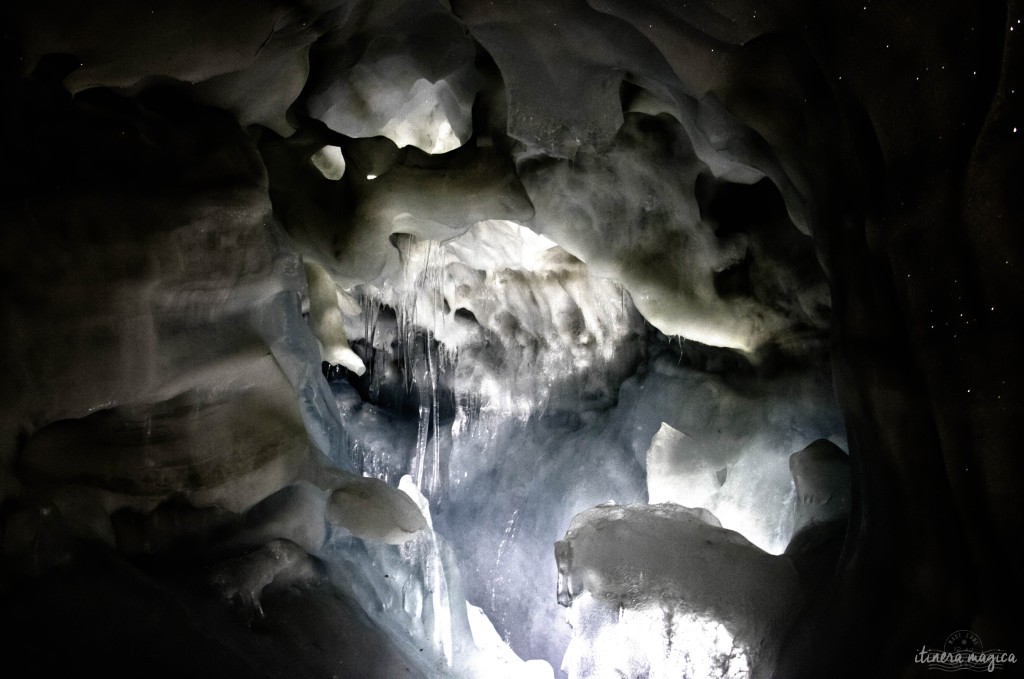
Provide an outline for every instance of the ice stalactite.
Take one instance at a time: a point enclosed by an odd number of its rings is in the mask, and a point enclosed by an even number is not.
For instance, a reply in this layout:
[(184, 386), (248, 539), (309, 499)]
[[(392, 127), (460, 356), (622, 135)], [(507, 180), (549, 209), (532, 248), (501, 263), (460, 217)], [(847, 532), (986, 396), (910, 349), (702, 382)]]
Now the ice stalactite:
[[(435, 339), (435, 328), (444, 323), (444, 245), (434, 242), (416, 243), (413, 237), (397, 233), (392, 239), (401, 256), (403, 281), (397, 301), (397, 334), (407, 389), (416, 391), (418, 421), (415, 452), (410, 468), (418, 489), (428, 497), (435, 497), (442, 485), (442, 453), (440, 431), (439, 383), (443, 378), (442, 373), (453, 365), (455, 356)], [(366, 335), (372, 338), (375, 329), (371, 328)]]

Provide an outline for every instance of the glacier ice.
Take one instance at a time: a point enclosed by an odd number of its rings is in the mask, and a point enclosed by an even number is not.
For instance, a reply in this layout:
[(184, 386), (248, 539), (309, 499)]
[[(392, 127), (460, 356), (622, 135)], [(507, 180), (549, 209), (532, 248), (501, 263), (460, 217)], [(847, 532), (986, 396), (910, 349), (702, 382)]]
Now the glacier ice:
[[(424, 333), (399, 333), (397, 319), (384, 313), (391, 307), (366, 307), (377, 358), (367, 361), (368, 373), (358, 380), (334, 382), (333, 391), (360, 470), (395, 484), (436, 461), (440, 479), (426, 475), (425, 495), (434, 512), (434, 528), (449, 541), (460, 558), (468, 599), (481, 606), (522, 657), (542, 657), (557, 666), (571, 638), (551, 594), (554, 583), (550, 547), (576, 514), (608, 500), (634, 505), (648, 500), (648, 452), (659, 431), (690, 431), (705, 464), (700, 487), (724, 525), (776, 555), (784, 550), (794, 529), (793, 485), (788, 456), (811, 440), (829, 436), (842, 443), (842, 422), (828, 398), (828, 383), (813, 372), (767, 379), (755, 375), (723, 377), (684, 360), (676, 343), (654, 344), (644, 369), (623, 381), (622, 371), (601, 377), (619, 386), (616, 398), (589, 400), (579, 390), (556, 398), (539, 389), (528, 390), (515, 408), (495, 407), (491, 394), (459, 379), (460, 362), (466, 360), (464, 347), (430, 377), (425, 353), (444, 354), (438, 342), (424, 343)], [(441, 328), (452, 319), (429, 286), (418, 286), (417, 297), (429, 301), (415, 317), (451, 342), (473, 336)], [(525, 364), (521, 361), (488, 367), (508, 392), (514, 389)], [(410, 379), (428, 385), (425, 392), (412, 385), (410, 401), (400, 399), (406, 387), (403, 364), (422, 366)], [(534, 361), (550, 360), (542, 352), (565, 352), (563, 344), (541, 345)], [(438, 245), (423, 246), (421, 254), (437, 259)], [(678, 491), (666, 482), (666, 493)], [(600, 360), (589, 369), (602, 370)], [(627, 295), (619, 303), (629, 306)]]
[(795, 530), (817, 523), (826, 523), (844, 518), (850, 511), (850, 476), (848, 456), (830, 440), (820, 439), (812, 442), (806, 447), (790, 456), (789, 465), (794, 478), (794, 486), (796, 495), (795, 512)]
[[(726, 230), (698, 199), (698, 188), (708, 183), (711, 172), (694, 150), (693, 141), (679, 122), (665, 115), (654, 116), (629, 113), (606, 151), (580, 153), (571, 160), (525, 157), (520, 160), (520, 175), (537, 212), (534, 221), (540, 231), (584, 262), (597, 275), (621, 281), (645, 319), (668, 335), (677, 335), (709, 345), (736, 349), (753, 354), (770, 341), (785, 344), (796, 326), (824, 327), (821, 310), (827, 307), (827, 291), (819, 307), (804, 303), (782, 312), (777, 301), (791, 295), (798, 300), (797, 283), (773, 274), (772, 254), (751, 224), (746, 231)], [(749, 266), (752, 261), (753, 273), (743, 294), (732, 294), (723, 287), (725, 273)], [(631, 230), (615, 228), (620, 222), (637, 225)], [(763, 217), (766, 224), (777, 218), (766, 212)]]
[[(539, 404), (566, 396), (608, 400), (615, 375), (626, 370), (635, 351), (629, 341), (637, 334), (640, 320), (616, 283), (591, 276), (581, 264), (545, 238), (512, 221), (492, 220), (475, 224), (464, 234), (446, 241), (396, 239), (403, 271), (382, 286), (366, 286), (354, 289), (378, 306), (384, 306), (398, 313), (393, 325), (371, 311), (361, 321), (373, 318), (374, 323), (351, 322), (346, 330), (353, 343), (362, 340), (373, 347), (375, 379), (379, 380), (393, 341), (406, 348), (422, 341), (429, 350), (420, 354), (427, 379), (418, 381), (422, 389), (435, 378), (447, 359), (453, 365), (445, 380), (449, 388), (477, 399), (480, 409), (524, 416), (536, 410)], [(606, 383), (602, 365), (612, 369)], [(594, 380), (592, 384), (578, 383), (580, 378)], [(414, 338), (418, 331), (426, 333), (420, 341)], [(509, 371), (504, 368), (519, 365), (522, 369)]]
[(646, 456), (646, 465), (648, 500), (651, 505), (669, 502), (688, 507), (706, 507), (727, 478), (727, 466), (719, 469), (701, 456), (699, 442), (663, 422), (652, 440)]
[(219, 563), (210, 576), (211, 583), (226, 600), (239, 602), (250, 614), (262, 617), (264, 614), (260, 599), (264, 589), (273, 584), (282, 584), (286, 579), (290, 585), (303, 582), (312, 583), (321, 577), (316, 565), (302, 548), (287, 540), (278, 538), (270, 541), (256, 551)]
[(357, 537), (376, 540), (391, 544), (402, 544), (415, 537), (416, 533), (428, 526), (415, 502), (406, 495), (380, 480), (372, 478), (340, 480), (340, 484), (331, 494), (327, 508), (327, 517), (330, 522), (344, 527)]
[[(846, 444), (819, 355), (830, 302), (808, 238), (799, 231), (800, 196), (777, 161), (725, 106), (673, 71), (615, 2), (578, 7), (594, 49), (559, 43), (568, 8), (525, 2), (523, 10), (552, 24), (525, 37), (507, 10), (489, 5), (423, 2), (306, 3), (280, 15), (278, 6), (256, 6), (228, 42), (208, 50), (220, 14), (202, 7), (194, 48), (159, 61), (160, 46), (182, 32), (183, 12), (175, 10), (132, 64), (106, 44), (65, 82), (79, 94), (64, 101), (72, 133), (95, 124), (110, 132), (102, 147), (119, 160), (99, 196), (84, 189), (33, 199), (23, 221), (59, 225), (9, 236), (33, 256), (10, 272), (18, 284), (5, 311), (18, 331), (4, 338), (12, 382), (28, 394), (2, 414), (3, 430), (25, 435), (12, 457), (28, 487), (3, 521), (4, 555), (34, 573), (72, 562), (81, 540), (106, 545), (134, 564), (179, 563), (187, 574), (167, 585), (179, 597), (194, 575), (242, 607), (244, 622), (262, 630), (288, 628), (273, 614), (299, 601), (371, 648), (380, 643), (403, 670), (426, 677), (554, 678), (563, 659), (570, 676), (705, 674), (737, 676), (771, 660), (777, 623), (759, 608), (747, 616), (725, 594), (747, 588), (751, 574), (743, 568), (720, 598), (695, 590), (720, 586), (695, 563), (675, 561), (654, 588), (623, 607), (608, 603), (617, 582), (602, 571), (615, 553), (573, 519), (611, 500), (632, 530), (632, 557), (655, 560), (667, 534), (704, 550), (703, 538), (736, 554), (736, 563), (775, 569), (791, 536), (831, 483), (842, 485), (840, 450), (825, 462), (792, 453), (819, 439)], [(562, 67), (545, 76), (567, 86), (542, 102), (529, 63), (554, 51), (567, 53)], [(72, 47), (95, 41), (95, 24), (46, 37)], [(569, 525), (578, 554), (568, 562), (550, 553)], [(562, 591), (574, 600), (568, 621), (557, 598), (559, 567), (577, 584)], [(88, 153), (71, 144), (71, 172), (89, 168)], [(697, 575), (693, 591), (672, 589), (683, 572)], [(726, 21), (717, 27), (737, 41), (747, 28)], [(615, 533), (620, 519), (593, 519)]]
[[(400, 3), (371, 3), (363, 17), (359, 39), (349, 41), (339, 47), (335, 57), (339, 68), (332, 70), (330, 79), (317, 79), (307, 105), (312, 117), (321, 120), (331, 129), (353, 138), (384, 136), (400, 147), (414, 146), (430, 154), (442, 154), (461, 147), (471, 137), (471, 108), (477, 85), (473, 64), (474, 48), (452, 15), (428, 0)], [(355, 45), (365, 45), (357, 54), (350, 54)]]
[(346, 165), (343, 153), (340, 147), (332, 145), (326, 145), (314, 153), (309, 159), (325, 178), (334, 181), (340, 180), (344, 175), (346, 169)]
[(644, 676), (654, 679), (748, 679), (750, 666), (745, 647), (737, 642), (722, 623), (698, 613), (690, 613), (665, 604), (635, 608), (610, 605), (585, 593), (573, 602), (569, 617), (575, 633), (563, 659), (562, 668), (570, 679), (609, 679)]
[(768, 555), (737, 534), (704, 521), (703, 514), (671, 504), (640, 506), (602, 505), (575, 516), (563, 540), (556, 544), (559, 575), (559, 600), (572, 609), (573, 637), (564, 665), (571, 679), (621, 676), (738, 678), (752, 676), (768, 676), (780, 643), (800, 608), (803, 596), (796, 570), (786, 557)]
[[(1013, 60), (1005, 3), (946, 3), (940, 12), (896, 2), (857, 5), (729, 0), (440, 0), (152, 0), (142, 3), (16, 0), (3, 6), (4, 35), (0, 300), (0, 601), (10, 653), (63, 675), (116, 664), (110, 675), (138, 676), (140, 661), (167, 675), (351, 677), (754, 676), (771, 672), (790, 607), (808, 600), (777, 676), (883, 676), (919, 631), (958, 621), (1012, 631), (1020, 511), (1014, 437), (1014, 301), (1022, 296), (1012, 246), (1014, 153)], [(844, 424), (832, 399), (830, 352), (856, 455), (847, 460)], [(780, 594), (776, 625), (757, 595)], [(730, 604), (761, 577), (747, 607)], [(877, 642), (871, 653), (851, 653), (868, 636)]]
[(320, 345), (322, 359), (332, 364), (341, 365), (358, 375), (364, 374), (366, 368), (362, 361), (350, 348), (345, 332), (339, 300), (340, 292), (327, 272), (314, 262), (308, 261), (305, 264), (310, 306), (309, 317), (310, 326)]

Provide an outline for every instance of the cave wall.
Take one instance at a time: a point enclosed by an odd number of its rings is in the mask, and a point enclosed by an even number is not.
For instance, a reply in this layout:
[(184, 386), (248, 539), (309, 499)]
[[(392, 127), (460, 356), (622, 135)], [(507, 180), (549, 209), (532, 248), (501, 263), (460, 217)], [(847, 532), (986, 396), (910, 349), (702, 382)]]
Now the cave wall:
[[(386, 248), (397, 214), (413, 214), (403, 228), (423, 239), (454, 236), (482, 218), (558, 223), (546, 233), (572, 254), (626, 282), (641, 312), (665, 331), (743, 350), (766, 363), (802, 353), (830, 326), (831, 356), (854, 475), (853, 512), (840, 563), (825, 596), (806, 610), (781, 654), (780, 676), (913, 676), (912, 653), (961, 628), (1012, 651), (1020, 606), (1021, 463), (1010, 441), (1021, 412), (1019, 376), (1021, 174), (1020, 3), (810, 2), (629, 3), (592, 1), (553, 3), (311, 3), (158, 3), (134, 6), (26, 3), (5, 9), (3, 245), (3, 492), (8, 563), (36, 571), (74, 558), (62, 526), (53, 541), (18, 542), (37, 500), (66, 514), (95, 516), (50, 494), (53, 484), (82, 476), (57, 453), (86, 439), (99, 459), (114, 445), (96, 412), (112, 413), (142, 429), (150, 405), (202, 408), (223, 429), (273, 443), (256, 462), (227, 456), (137, 492), (134, 462), (126, 457), (95, 472), (107, 503), (140, 509), (200, 486), (237, 514), (297, 479), (320, 478), (339, 424), (309, 425), (327, 399), (316, 365), (299, 367), (274, 313), (298, 314), (304, 284), (298, 254), (351, 281), (376, 281), (400, 263), (398, 248)], [(816, 305), (809, 274), (749, 288), (740, 302), (712, 286), (713, 276), (644, 278), (644, 271), (667, 264), (660, 230), (636, 263), (611, 255), (624, 224), (641, 224), (645, 204), (636, 191), (658, 180), (656, 169), (681, 156), (661, 216), (700, 211), (692, 162), (702, 162), (720, 179), (748, 185), (766, 177), (781, 198), (786, 226), (810, 235), (830, 292), (830, 310)], [(448, 121), (452, 138), (409, 136), (377, 114), (411, 91), (433, 98), (434, 108), (400, 110), (407, 121)], [(300, 161), (325, 144), (339, 144), (352, 171), (339, 189)], [(256, 433), (219, 408), (232, 383), (268, 409)], [(704, 233), (680, 227), (667, 231), (679, 248), (720, 246)], [(260, 465), (276, 465), (266, 488), (231, 484)], [(650, 170), (628, 155), (673, 149)], [(569, 215), (559, 214), (564, 194), (587, 196)], [(269, 397), (282, 384), (300, 394), (299, 403)], [(198, 441), (206, 431), (170, 427), (183, 440)], [(66, 420), (82, 420), (81, 432), (53, 430)], [(731, 257), (724, 245), (698, 262)], [(779, 312), (771, 297), (799, 300)]]

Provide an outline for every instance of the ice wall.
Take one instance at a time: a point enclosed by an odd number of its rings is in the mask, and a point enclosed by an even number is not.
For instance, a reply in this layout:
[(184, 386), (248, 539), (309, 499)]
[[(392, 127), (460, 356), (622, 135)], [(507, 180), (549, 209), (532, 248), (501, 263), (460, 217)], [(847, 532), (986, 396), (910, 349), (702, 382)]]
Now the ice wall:
[(563, 540), (555, 544), (559, 574), (559, 601), (572, 610), (574, 634), (564, 665), (571, 679), (621, 676), (734, 678), (772, 676), (772, 668), (780, 643), (803, 603), (796, 570), (786, 557), (767, 555), (737, 534), (721, 528), (712, 516), (670, 504), (642, 506), (602, 505), (575, 516)]
[[(705, 42), (735, 50), (760, 30), (740, 12), (697, 8), (703, 36), (689, 35), (674, 9), (614, 4), (424, 2), (273, 2), (215, 7), (165, 2), (123, 11), (102, 2), (87, 14), (42, 2), (17, 11), (28, 67), (15, 88), (19, 139), (4, 138), (21, 175), (9, 191), (13, 228), (3, 235), (3, 361), (9, 384), (3, 392), (3, 553), (13, 569), (42, 576), (104, 544), (114, 565), (158, 589), (161, 607), (200, 601), (216, 622), (196, 628), (224, 664), (252, 654), (310, 657), (309, 676), (324, 676), (343, 659), (355, 676), (540, 677), (559, 667), (572, 641), (568, 673), (586, 677), (593, 654), (620, 644), (628, 653), (599, 665), (633, 675), (705, 671), (682, 658), (675, 639), (700, 629), (718, 667), (741, 644), (724, 677), (772, 660), (775, 626), (764, 611), (715, 608), (705, 578), (686, 591), (617, 612), (592, 577), (570, 628), (557, 601), (555, 543), (580, 513), (612, 500), (641, 528), (679, 512), (664, 502), (711, 509), (724, 528), (669, 525), (635, 532), (632, 557), (676, 563), (664, 584), (698, 570), (686, 555), (658, 553), (665, 536), (737, 548), (739, 563), (778, 564), (796, 526), (843, 517), (818, 488), (842, 485), (842, 452), (789, 457), (820, 438), (845, 447), (824, 350), (830, 299), (807, 229), (815, 212), (799, 167), (765, 141), (783, 133), (741, 116), (711, 90), (743, 59), (703, 56), (704, 78), (685, 66)], [(665, 665), (643, 642), (667, 614)], [(136, 591), (127, 586), (110, 597), (116, 613), (129, 608)], [(601, 579), (608, 559), (572, 564)], [(273, 641), (257, 654), (250, 627), (266, 630)], [(779, 601), (798, 601), (780, 575)], [(747, 593), (753, 571), (742, 571), (735, 586)]]

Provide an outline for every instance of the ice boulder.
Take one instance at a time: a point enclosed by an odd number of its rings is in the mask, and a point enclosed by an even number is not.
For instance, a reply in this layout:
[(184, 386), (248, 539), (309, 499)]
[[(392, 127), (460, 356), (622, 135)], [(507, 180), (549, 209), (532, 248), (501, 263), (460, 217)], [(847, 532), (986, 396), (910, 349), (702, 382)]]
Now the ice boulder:
[(556, 543), (559, 602), (572, 608), (573, 638), (563, 666), (572, 679), (623, 676), (674, 677), (769, 677), (780, 644), (800, 608), (803, 597), (796, 570), (788, 558), (766, 553), (738, 534), (706, 522), (698, 512), (669, 504), (642, 506), (601, 505), (575, 516), (563, 540)]

